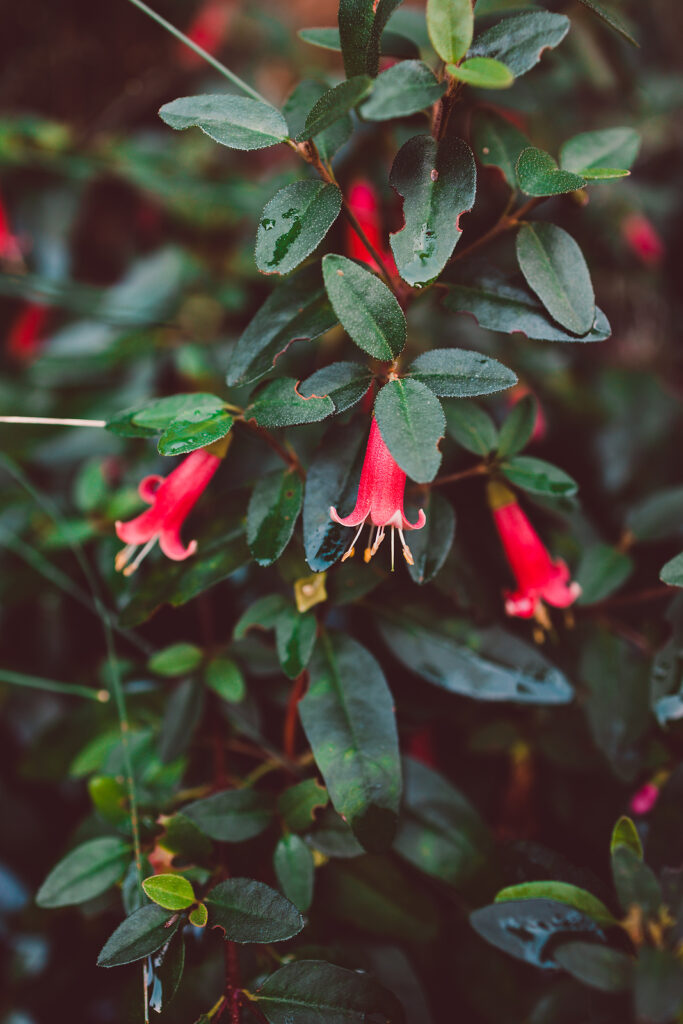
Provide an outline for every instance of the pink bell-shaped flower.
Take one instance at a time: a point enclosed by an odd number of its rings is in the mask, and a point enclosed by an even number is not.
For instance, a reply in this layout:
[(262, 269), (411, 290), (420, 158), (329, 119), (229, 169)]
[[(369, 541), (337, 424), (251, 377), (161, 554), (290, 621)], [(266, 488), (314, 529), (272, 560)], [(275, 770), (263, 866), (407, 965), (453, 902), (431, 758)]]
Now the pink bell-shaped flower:
[(126, 545), (116, 556), (115, 569), (129, 575), (135, 571), (157, 541), (163, 553), (171, 560), (183, 560), (193, 555), (198, 544), (194, 539), (185, 547), (179, 534), (184, 521), (211, 480), (221, 462), (221, 456), (203, 448), (192, 452), (166, 477), (151, 475), (144, 478), (138, 488), (140, 497), (152, 507), (128, 522), (117, 521), (115, 525), (117, 535)]
[(374, 416), (362, 469), (356, 505), (352, 513), (344, 518), (340, 517), (334, 507), (330, 507), (330, 517), (342, 526), (359, 527), (350, 546), (341, 561), (353, 556), (357, 539), (368, 519), (376, 531), (364, 553), (365, 562), (369, 561), (376, 552), (385, 537), (386, 526), (391, 526), (392, 570), (394, 563), (394, 532), (398, 531), (404, 557), (408, 564), (413, 564), (413, 558), (404, 536), (404, 531), (422, 529), (427, 518), (421, 509), (416, 523), (410, 523), (404, 513), (404, 495), (406, 476), (395, 461), (383, 440)]
[(518, 590), (505, 592), (505, 609), (508, 615), (524, 618), (535, 618), (543, 623), (546, 618), (543, 602), (558, 608), (568, 608), (580, 595), (581, 589), (578, 583), (570, 581), (569, 569), (562, 560), (552, 560), (547, 550), (511, 491), (501, 483), (491, 482), (488, 489), (489, 502), (506, 557), (518, 584)]

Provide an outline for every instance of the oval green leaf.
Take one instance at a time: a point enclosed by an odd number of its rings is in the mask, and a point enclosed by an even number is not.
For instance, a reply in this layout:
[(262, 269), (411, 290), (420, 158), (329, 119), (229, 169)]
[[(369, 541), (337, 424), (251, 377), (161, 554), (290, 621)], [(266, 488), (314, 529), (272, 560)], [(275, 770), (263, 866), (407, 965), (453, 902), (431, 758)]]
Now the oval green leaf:
[(143, 880), (142, 887), (147, 896), (156, 904), (168, 910), (182, 910), (192, 905), (196, 899), (192, 885), (188, 880), (181, 875), (169, 873), (164, 873), (151, 876)]
[(319, 181), (305, 180), (293, 183), (280, 190), (265, 206), (258, 226), (255, 254), (257, 266), (264, 273), (287, 274), (298, 266), (320, 243), (341, 211), (342, 197), (340, 190), (336, 185)]
[(501, 465), (501, 469), (506, 478), (515, 485), (533, 494), (560, 497), (570, 497), (578, 492), (578, 484), (569, 475), (559, 468), (543, 460), (530, 456), (515, 456)]
[(455, 63), (467, 52), (472, 41), (474, 25), (474, 12), (471, 0), (427, 0), (426, 15), (428, 32), (432, 45), (440, 57), (447, 63)]
[(273, 429), (306, 423), (317, 422), (334, 413), (334, 404), (329, 397), (316, 397), (304, 398), (298, 392), (295, 379), (283, 378), (273, 381), (260, 390), (252, 404), (247, 409), (245, 415), (247, 419), (253, 419), (258, 425), (269, 429)]
[(230, 148), (245, 150), (254, 150), (269, 147), (283, 141), (288, 137), (288, 128), (283, 116), (275, 107), (251, 98), (226, 93), (183, 97), (162, 106), (159, 112), (161, 119), (172, 128), (180, 130), (196, 126), (215, 141)]
[(237, 790), (227, 790), (188, 804), (182, 808), (183, 815), (190, 819), (204, 834), (215, 840), (238, 843), (254, 837), (264, 831), (272, 821), (272, 804), (268, 795), (248, 788)]
[(278, 882), (283, 894), (304, 914), (310, 907), (313, 895), (314, 869), (313, 857), (309, 847), (298, 835), (290, 834), (280, 839), (276, 847), (273, 858), (273, 865)]
[(53, 908), (81, 903), (100, 895), (121, 879), (130, 861), (131, 855), (130, 845), (122, 839), (115, 837), (103, 837), (88, 841), (76, 847), (57, 863), (39, 889), (36, 900), (39, 906)]
[(282, 553), (290, 540), (300, 512), (303, 500), (303, 484), (299, 475), (293, 470), (277, 471), (260, 478), (253, 490), (247, 513), (247, 540), (253, 557), (260, 566), (271, 565)]
[(296, 140), (300, 142), (310, 139), (331, 126), (338, 120), (346, 115), (371, 93), (373, 86), (373, 80), (367, 75), (361, 74), (351, 78), (335, 87), (326, 91), (314, 104), (307, 117), (303, 129), (296, 135)]
[(596, 897), (586, 890), (568, 883), (556, 881), (531, 881), (507, 887), (497, 893), (495, 899), (496, 903), (519, 900), (534, 899), (550, 899), (574, 907), (599, 923), (608, 927), (616, 923), (614, 917), (607, 907)]
[(363, 350), (379, 360), (392, 361), (398, 356), (405, 344), (407, 332), (405, 317), (397, 299), (382, 281), (370, 271), (344, 256), (329, 253), (322, 260), (324, 281), (331, 304), (342, 325), (353, 341)]
[(570, 26), (569, 17), (541, 10), (536, 10), (506, 17), (495, 25), (478, 35), (469, 51), (469, 57), (492, 57), (505, 64), (516, 78), (528, 72), (540, 59), (543, 51), (556, 47), (566, 35)]
[(181, 920), (179, 914), (173, 914), (154, 903), (139, 908), (123, 921), (109, 938), (100, 952), (97, 963), (101, 967), (114, 967), (137, 961), (157, 951), (171, 939), (180, 926)]
[(226, 940), (241, 943), (264, 943), (284, 941), (299, 933), (304, 928), (304, 920), (294, 905), (277, 891), (262, 883), (248, 878), (232, 878), (215, 886), (204, 900), (208, 913), (209, 927), (219, 927), (223, 930)]
[(500, 61), (489, 57), (472, 57), (458, 65), (448, 64), (445, 69), (448, 75), (473, 87), (489, 89), (502, 89), (510, 87), (514, 81), (514, 76), (508, 67)]
[(439, 468), (442, 456), (438, 446), (445, 433), (446, 420), (440, 403), (430, 388), (418, 380), (406, 378), (388, 382), (379, 392), (375, 405), (375, 416), (383, 439), (397, 463), (405, 473), (418, 483), (426, 483), (433, 479)]
[(517, 384), (517, 376), (500, 362), (477, 352), (457, 349), (434, 349), (424, 353), (415, 360), (407, 372), (407, 376), (426, 384), (438, 397), (470, 397), (499, 392)]
[(586, 180), (580, 176), (564, 170), (560, 170), (551, 155), (539, 149), (532, 147), (527, 147), (520, 153), (516, 167), (517, 180), (520, 188), (525, 194), (536, 197), (550, 196), (573, 192), (581, 188), (586, 184)]
[(380, 121), (412, 115), (434, 104), (446, 90), (445, 82), (439, 82), (429, 67), (420, 60), (409, 60), (399, 62), (380, 74), (375, 81), (371, 97), (362, 105), (361, 112), (365, 120)]
[(536, 294), (550, 314), (557, 322), (577, 335), (584, 335), (592, 328), (595, 320), (595, 304), (593, 287), (583, 254), (574, 239), (562, 229), (552, 224), (539, 222), (523, 225), (517, 233), (516, 246), (518, 263), (528, 285)]

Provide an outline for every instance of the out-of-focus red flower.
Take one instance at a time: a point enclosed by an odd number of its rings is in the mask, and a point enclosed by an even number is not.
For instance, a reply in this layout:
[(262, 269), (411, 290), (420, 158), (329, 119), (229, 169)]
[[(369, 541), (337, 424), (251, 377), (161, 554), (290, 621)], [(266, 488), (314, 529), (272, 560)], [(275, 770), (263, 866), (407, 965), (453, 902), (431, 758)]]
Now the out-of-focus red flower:
[(509, 407), (512, 408), (527, 395), (532, 394), (536, 400), (537, 413), (531, 437), (531, 441), (539, 441), (543, 439), (547, 432), (547, 421), (541, 404), (538, 398), (530, 388), (523, 384), (519, 383), (505, 393), (505, 399)]
[[(231, 0), (204, 0), (187, 30), (186, 35), (196, 44), (213, 56), (218, 51), (226, 36), (234, 12)], [(181, 43), (178, 50), (178, 58), (180, 65), (189, 70), (195, 69), (203, 64), (203, 59), (188, 47)]]
[(652, 782), (648, 782), (639, 788), (632, 796), (629, 806), (632, 813), (638, 815), (646, 815), (651, 812), (655, 805), (659, 796), (659, 787)]
[(426, 519), (424, 511), (420, 510), (416, 524), (410, 523), (404, 513), (404, 495), (406, 476), (395, 461), (382, 438), (377, 422), (373, 417), (368, 443), (364, 460), (356, 504), (352, 513), (344, 518), (340, 517), (334, 507), (330, 507), (330, 517), (342, 526), (359, 527), (342, 560), (353, 556), (355, 543), (368, 519), (375, 528), (374, 538), (364, 553), (365, 562), (369, 561), (376, 552), (385, 537), (385, 528), (391, 526), (392, 570), (394, 561), (394, 534), (397, 530), (407, 564), (413, 564), (413, 558), (402, 531), (420, 529), (424, 526)]
[(644, 264), (650, 266), (658, 265), (664, 256), (665, 250), (664, 244), (652, 222), (642, 213), (634, 212), (627, 215), (621, 222), (621, 234), (631, 252)]
[[(396, 274), (396, 267), (393, 255), (385, 240), (382, 218), (382, 210), (378, 194), (373, 185), (367, 180), (359, 179), (352, 184), (348, 191), (347, 201), (350, 209), (355, 216), (368, 241), (380, 256), (390, 271)], [(349, 257), (366, 263), (375, 270), (379, 270), (377, 262), (350, 223), (346, 222), (345, 227), (346, 236), (345, 243), (346, 252)]]
[(12, 234), (8, 215), (1, 196), (0, 197), (0, 260), (5, 260), (11, 262), (16, 262), (21, 261), (22, 256), (20, 247), (17, 238)]
[(433, 731), (430, 726), (423, 726), (411, 734), (407, 742), (406, 752), (409, 756), (429, 767), (433, 768), (437, 768)]
[(36, 303), (26, 303), (16, 316), (10, 327), (6, 340), (6, 353), (18, 361), (27, 362), (36, 357), (40, 350), (44, 337), (44, 329), (50, 313), (49, 307)]

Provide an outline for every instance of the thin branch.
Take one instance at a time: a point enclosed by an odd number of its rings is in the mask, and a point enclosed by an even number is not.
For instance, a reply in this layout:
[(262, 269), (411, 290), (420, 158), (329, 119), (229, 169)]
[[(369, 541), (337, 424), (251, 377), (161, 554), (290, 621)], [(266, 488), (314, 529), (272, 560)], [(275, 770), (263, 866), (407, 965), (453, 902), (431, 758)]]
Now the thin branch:
[(465, 248), (457, 249), (450, 262), (455, 262), (470, 254), (502, 234), (517, 227), (532, 209), (536, 207), (546, 197), (534, 197), (517, 209), (514, 213), (510, 214), (506, 210), (495, 224), (485, 233)]
[(80, 685), (63, 683), (48, 679), (28, 675), (0, 668), (0, 683), (35, 689), (88, 699), (96, 702), (105, 703), (110, 699), (109, 691)]
[(471, 468), (436, 478), (428, 485), (429, 487), (440, 486), (476, 476), (488, 474), (489, 468), (485, 463), (481, 463)]
[(20, 416), (0, 416), (0, 423), (29, 424), (60, 426), (85, 427), (102, 428), (106, 427), (107, 420), (76, 419), (71, 418), (32, 417)]

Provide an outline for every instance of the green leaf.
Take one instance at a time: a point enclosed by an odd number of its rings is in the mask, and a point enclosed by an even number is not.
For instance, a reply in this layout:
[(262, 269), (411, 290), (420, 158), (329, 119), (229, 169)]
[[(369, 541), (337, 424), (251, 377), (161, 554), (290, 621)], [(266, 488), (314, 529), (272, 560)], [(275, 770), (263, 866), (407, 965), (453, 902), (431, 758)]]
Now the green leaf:
[(517, 234), (516, 245), (519, 266), (530, 288), (534, 291), (553, 318), (560, 324), (577, 335), (584, 335), (592, 328), (595, 321), (595, 307), (594, 294), (589, 272), (580, 248), (571, 236), (561, 228), (549, 223), (537, 222), (521, 226)]
[(272, 819), (272, 809), (270, 797), (266, 794), (257, 792), (250, 788), (235, 790), (226, 790), (188, 804), (182, 808), (183, 815), (190, 819), (203, 833), (213, 839), (225, 842), (239, 843), (258, 835), (268, 827)]
[(473, 110), (471, 131), (473, 150), (478, 161), (485, 166), (493, 166), (499, 169), (508, 183), (514, 190), (517, 186), (516, 166), (520, 153), (529, 146), (529, 139), (506, 118), (493, 111), (484, 108)]
[(249, 628), (257, 625), (265, 629), (275, 629), (278, 658), (285, 674), (291, 678), (296, 678), (307, 665), (312, 653), (316, 637), (316, 618), (312, 615), (299, 613), (287, 600), (280, 595), (275, 594), (260, 599), (247, 610), (235, 626), (234, 635), (238, 640), (244, 637)]
[(340, 44), (347, 78), (357, 75), (367, 74), (373, 76), (377, 75), (379, 63), (381, 36), (391, 15), (402, 0), (340, 0), (338, 16)]
[(639, 905), (646, 916), (657, 917), (663, 902), (661, 887), (654, 873), (642, 860), (642, 856), (629, 846), (621, 844), (614, 848), (611, 855), (613, 879), (620, 905), (624, 913), (628, 913), (631, 907)]
[(404, 794), (401, 817), (394, 848), (399, 854), (421, 871), (454, 885), (459, 885), (467, 881), (485, 862), (490, 843), (486, 827), (468, 800), (443, 777), (418, 761), (403, 758)]
[(246, 695), (246, 684), (242, 673), (236, 663), (228, 658), (222, 657), (211, 660), (205, 670), (205, 684), (222, 699), (232, 703), (236, 703), (242, 701)]
[(492, 57), (505, 64), (516, 79), (524, 74), (537, 64), (545, 50), (555, 48), (563, 39), (569, 30), (570, 22), (566, 16), (541, 10), (536, 10), (506, 17), (497, 24), (478, 35), (469, 51), (469, 57)]
[(604, 992), (614, 993), (628, 990), (632, 987), (634, 960), (625, 953), (593, 942), (589, 943), (576, 941), (562, 944), (554, 953), (556, 962), (578, 980), (585, 984)]
[(683, 1000), (683, 966), (677, 953), (665, 948), (659, 949), (643, 945), (640, 949), (636, 966), (633, 999), (636, 1018), (649, 1024), (668, 1024), (680, 1017)]
[(342, 48), (339, 29), (332, 27), (321, 27), (317, 28), (306, 28), (298, 30), (297, 34), (299, 38), (308, 43), (317, 47), (337, 52), (341, 52)]
[(560, 151), (560, 166), (565, 170), (584, 175), (589, 171), (611, 168), (619, 169), (616, 173), (621, 174), (632, 166), (637, 156), (640, 145), (640, 134), (632, 128), (624, 127), (585, 132), (572, 137), (563, 144)]
[(350, 824), (356, 836), (366, 849), (383, 850), (390, 844), (395, 832), (401, 788), (397, 733), (393, 700), (379, 665), (366, 649), (344, 633), (321, 636), (310, 669), (310, 688), (298, 707), (301, 721), (335, 808)]
[(407, 60), (396, 64), (380, 74), (375, 81), (371, 96), (362, 106), (361, 113), (366, 120), (380, 121), (409, 116), (432, 106), (445, 92), (446, 82), (439, 82), (429, 67), (420, 60)]
[(356, 405), (367, 392), (373, 378), (368, 369), (359, 363), (347, 361), (333, 363), (318, 370), (298, 385), (298, 391), (304, 398), (317, 397), (330, 397), (338, 414)]
[(498, 443), (498, 433), (491, 416), (473, 402), (467, 401), (447, 402), (445, 406), (446, 420), (448, 433), (465, 449), (476, 454), (484, 456), (497, 449)]
[(274, 289), (238, 339), (231, 354), (226, 378), (228, 385), (239, 385), (254, 382), (271, 370), (280, 356), (297, 340), (312, 341), (335, 326), (338, 320), (329, 303), (323, 284), (319, 264), (302, 268)]
[(455, 397), (459, 398), (477, 396), (502, 391), (517, 383), (517, 377), (514, 372), (495, 359), (473, 351), (455, 348), (451, 349), (433, 349), (420, 355), (408, 369), (406, 375), (425, 384), (439, 397)]
[(226, 93), (185, 97), (177, 99), (161, 107), (159, 115), (166, 124), (175, 129), (184, 129), (197, 126), (216, 142), (231, 148), (242, 150), (254, 150), (272, 146), (287, 139), (288, 131), (286, 121), (280, 112), (270, 105), (254, 99)]
[(525, 194), (536, 197), (550, 196), (573, 192), (585, 186), (586, 182), (583, 177), (565, 170), (560, 170), (551, 155), (539, 149), (532, 147), (527, 147), (520, 153), (516, 167), (517, 180), (520, 188)]
[[(151, 965), (153, 969), (152, 977), (147, 976), (153, 990), (149, 993), (149, 1007), (159, 1013), (166, 1008), (176, 993), (183, 975), (185, 963), (185, 947), (182, 932), (178, 932), (173, 938), (151, 957)], [(200, 908), (196, 908), (189, 916), (191, 921), (194, 912)]]
[[(383, 31), (380, 41), (380, 48), (381, 56), (394, 57), (409, 59), (419, 56), (419, 47), (413, 39), (409, 38), (400, 31)], [(318, 47), (338, 52), (342, 51), (339, 29), (326, 27), (322, 28), (300, 29), (297, 34), (303, 41)]]
[(451, 256), (461, 234), (460, 217), (473, 208), (476, 188), (476, 168), (471, 150), (462, 139), (447, 136), (438, 143), (430, 136), (414, 136), (401, 147), (394, 161), (390, 175), (390, 184), (403, 199), (404, 227), (390, 236), (390, 243), (401, 278), (416, 287), (422, 287), (438, 276)]
[(515, 455), (525, 447), (532, 437), (537, 420), (538, 412), (538, 403), (533, 395), (528, 394), (515, 404), (513, 408), (504, 421), (500, 429), (497, 450), (499, 457), (503, 458)]
[(314, 778), (309, 778), (284, 790), (278, 798), (278, 810), (287, 828), (294, 832), (301, 833), (310, 830), (315, 820), (315, 811), (328, 805), (329, 799), (326, 789)]
[(277, 471), (260, 478), (253, 490), (247, 513), (247, 540), (253, 557), (260, 566), (271, 565), (283, 552), (292, 536), (303, 503), (303, 483), (299, 475), (293, 470)]
[(169, 646), (151, 656), (148, 661), (148, 669), (158, 675), (173, 677), (185, 675), (198, 667), (204, 657), (201, 649), (193, 644), (181, 642)]
[(353, 341), (362, 349), (374, 357), (386, 361), (394, 361), (405, 345), (407, 328), (404, 314), (396, 298), (386, 285), (370, 271), (344, 256), (328, 253), (322, 262), (324, 280), (330, 302), (342, 325)]
[(431, 42), (438, 55), (447, 63), (455, 63), (467, 52), (472, 41), (474, 25), (474, 11), (470, 0), (427, 0), (426, 12), (427, 26)]
[(283, 893), (301, 913), (305, 913), (310, 907), (313, 895), (314, 871), (313, 857), (309, 848), (299, 836), (291, 834), (280, 839), (274, 852), (273, 865), (278, 882)]
[(100, 895), (121, 879), (130, 861), (131, 851), (130, 844), (117, 837), (102, 837), (85, 842), (72, 850), (52, 869), (37, 893), (36, 901), (40, 907), (53, 908), (81, 903)]
[(178, 456), (212, 444), (228, 434), (233, 424), (233, 418), (223, 407), (207, 414), (207, 410), (201, 407), (178, 418), (163, 432), (158, 442), (158, 451), (163, 456)]
[(270, 1024), (292, 1024), (297, 1020), (326, 1024), (363, 1024), (371, 1020), (389, 1024), (404, 1024), (405, 1016), (394, 995), (384, 989), (370, 976), (364, 973), (350, 970), (322, 961), (301, 960), (288, 963), (267, 978), (254, 995), (258, 1006)]
[(510, 87), (514, 81), (514, 76), (508, 67), (500, 61), (489, 57), (472, 57), (459, 65), (447, 64), (445, 70), (448, 75), (473, 87), (489, 89), (502, 89)]
[(511, 901), (534, 899), (549, 899), (573, 907), (602, 925), (608, 927), (615, 924), (614, 917), (607, 907), (596, 897), (586, 890), (568, 883), (556, 881), (542, 881), (530, 881), (504, 888), (496, 894), (495, 903)]
[(254, 400), (245, 413), (246, 419), (252, 419), (260, 426), (269, 429), (275, 429), (294, 425), (319, 421), (334, 413), (334, 406), (331, 398), (304, 398), (298, 393), (296, 381), (290, 378), (281, 378), (271, 382), (258, 392)]
[(404, 472), (418, 483), (430, 482), (438, 471), (442, 457), (438, 445), (445, 432), (446, 421), (442, 407), (432, 391), (423, 383), (415, 379), (405, 378), (390, 381), (381, 389), (376, 399), (374, 413), (383, 439), (397, 463)]
[(97, 963), (101, 967), (112, 967), (127, 964), (142, 959), (155, 952), (168, 942), (179, 928), (181, 920), (178, 914), (173, 914), (155, 904), (148, 904), (137, 909), (119, 925), (109, 938), (100, 952)]
[(153, 902), (166, 909), (176, 911), (185, 909), (193, 904), (196, 899), (192, 885), (186, 878), (177, 874), (167, 873), (154, 875), (143, 880), (142, 887), (146, 894)]
[(204, 928), (208, 922), (208, 911), (204, 903), (200, 903), (192, 909), (188, 916), (189, 923), (196, 927)]
[(451, 504), (436, 491), (430, 490), (424, 502), (424, 509), (426, 516), (426, 522), (423, 528), (410, 534), (409, 545), (414, 564), (408, 566), (408, 570), (414, 582), (421, 585), (431, 581), (438, 573), (444, 564), (452, 545), (455, 532), (455, 515)]
[(414, 616), (395, 613), (384, 609), (377, 620), (382, 637), (395, 658), (412, 672), (429, 682), (450, 692), (485, 701), (508, 701), (537, 704), (563, 704), (572, 700), (572, 688), (565, 676), (541, 655), (538, 650), (497, 628), (476, 631), (471, 630), (460, 640), (446, 633), (447, 622), (437, 628), (419, 623)]
[(660, 572), (660, 580), (670, 586), (683, 587), (683, 552), (668, 561), (662, 568)]
[(129, 821), (130, 817), (127, 805), (127, 793), (126, 788), (120, 779), (104, 775), (91, 776), (88, 782), (88, 789), (94, 808), (105, 821), (117, 826)]
[(166, 703), (158, 741), (158, 753), (163, 763), (168, 764), (186, 752), (191, 743), (194, 731), (199, 723), (204, 708), (204, 692), (198, 680), (193, 678), (179, 684), (174, 690), (170, 698)]
[(257, 267), (264, 273), (288, 274), (315, 250), (339, 215), (342, 203), (342, 194), (335, 184), (311, 180), (302, 180), (289, 185), (279, 191), (265, 206), (258, 226), (255, 253)]
[(654, 492), (631, 509), (626, 518), (626, 525), (639, 541), (656, 541), (679, 535), (683, 522), (683, 485)]
[(371, 93), (373, 86), (373, 80), (367, 75), (361, 74), (351, 78), (328, 90), (316, 101), (306, 118), (303, 129), (296, 136), (297, 141), (302, 142), (314, 137), (332, 125), (341, 118), (345, 116)]
[(628, 848), (641, 860), (643, 859), (643, 849), (641, 840), (634, 823), (628, 816), (621, 816), (616, 823), (612, 833), (610, 847), (610, 853), (613, 854), (618, 847), (624, 846)]
[(216, 396), (206, 393), (187, 393), (174, 395), (152, 400), (125, 410), (115, 415), (107, 424), (107, 429), (120, 436), (131, 437), (135, 436), (144, 437), (152, 436), (161, 431), (165, 431), (175, 423), (181, 423), (186, 419), (209, 419), (224, 409), (224, 402)]
[(628, 30), (616, 13), (593, 0), (580, 0), (581, 3), (592, 11), (606, 25), (635, 47), (639, 47), (639, 43)]
[(578, 492), (578, 484), (569, 475), (559, 468), (541, 459), (529, 456), (514, 456), (501, 465), (502, 473), (510, 482), (526, 491), (535, 494), (559, 497), (570, 497)]
[(303, 532), (306, 560), (313, 571), (322, 572), (336, 562), (349, 546), (350, 541), (348, 529), (333, 522), (330, 516), (330, 506), (336, 507), (342, 516), (353, 509), (357, 494), (361, 460), (367, 440), (367, 425), (359, 420), (346, 424), (339, 426), (335, 423), (325, 436), (308, 469), (305, 490), (303, 514)]
[(299, 933), (304, 928), (304, 920), (294, 905), (275, 890), (260, 882), (246, 878), (232, 878), (220, 883), (211, 890), (205, 900), (211, 928), (218, 927), (224, 930), (226, 940), (242, 943), (264, 943), (284, 941)]
[(634, 566), (633, 561), (628, 555), (609, 545), (597, 543), (585, 548), (583, 552), (574, 577), (581, 587), (582, 592), (578, 600), (579, 605), (589, 605), (602, 601), (619, 589), (632, 573)]
[[(297, 84), (283, 106), (283, 112), (287, 119), (291, 136), (295, 137), (304, 130), (306, 119), (312, 107), (328, 90), (327, 86), (316, 80), (305, 79)], [(346, 114), (337, 119), (329, 128), (319, 133), (315, 138), (315, 143), (322, 160), (329, 160), (350, 137), (353, 130), (353, 123), (350, 115)]]
[(444, 305), (454, 312), (471, 313), (482, 328), (507, 333), (520, 333), (532, 339), (561, 342), (596, 342), (604, 340), (610, 336), (611, 328), (603, 312), (597, 308), (595, 323), (591, 330), (583, 336), (577, 337), (550, 320), (543, 306), (536, 297), (526, 286), (521, 276), (507, 277), (492, 267), (477, 276), (468, 283), (451, 285), (446, 293)]
[(470, 924), (479, 935), (499, 949), (518, 959), (545, 969), (554, 969), (558, 966), (553, 957), (554, 949), (562, 948), (561, 942), (574, 934), (583, 937), (594, 935), (598, 940), (603, 938), (602, 930), (596, 922), (576, 909), (550, 899), (528, 899), (492, 904), (470, 913)]

